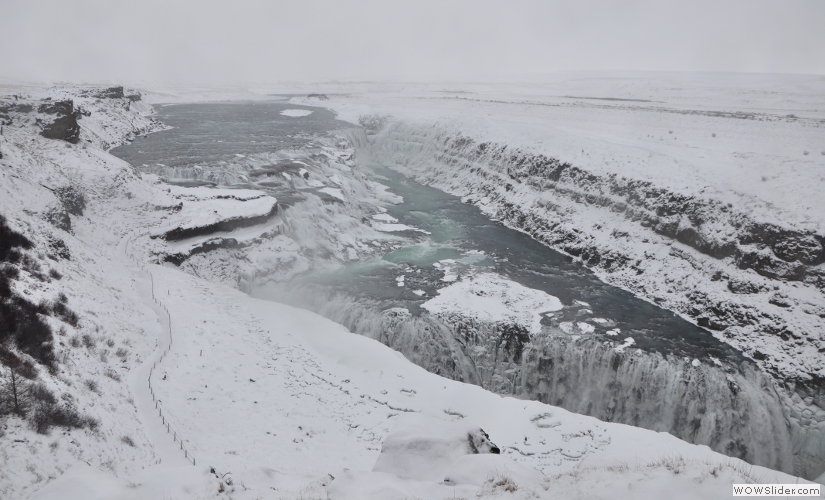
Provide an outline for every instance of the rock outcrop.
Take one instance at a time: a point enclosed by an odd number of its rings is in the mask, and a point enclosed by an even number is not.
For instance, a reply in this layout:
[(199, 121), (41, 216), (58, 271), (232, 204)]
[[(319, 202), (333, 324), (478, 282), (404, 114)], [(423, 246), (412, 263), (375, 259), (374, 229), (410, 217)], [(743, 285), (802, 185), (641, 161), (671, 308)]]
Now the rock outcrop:
[(51, 117), (39, 119), (41, 127), (41, 135), (46, 138), (63, 140), (75, 144), (79, 141), (80, 131), (80, 127), (78, 121), (80, 114), (75, 108), (72, 100), (63, 100), (59, 101), (51, 101), (45, 102), (38, 107), (38, 112)]

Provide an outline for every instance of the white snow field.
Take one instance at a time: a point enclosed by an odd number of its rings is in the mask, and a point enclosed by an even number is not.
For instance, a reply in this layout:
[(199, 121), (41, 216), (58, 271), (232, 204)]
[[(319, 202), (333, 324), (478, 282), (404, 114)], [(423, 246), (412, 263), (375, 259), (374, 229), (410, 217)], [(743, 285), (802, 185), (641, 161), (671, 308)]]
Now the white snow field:
[[(261, 217), (274, 200), (243, 191), (174, 188), (161, 184), (156, 176), (138, 174), (133, 167), (105, 152), (114, 145), (160, 128), (142, 102), (120, 97), (80, 96), (89, 89), (3, 89), (2, 103), (68, 99), (90, 114), (81, 117), (78, 144), (40, 137), (34, 111), (14, 111), (0, 138), (0, 211), (11, 228), (33, 241), (29, 261), (13, 282), (13, 290), (35, 302), (63, 291), (80, 319), (74, 326), (50, 315), (46, 319), (57, 331), (53, 345), (59, 366), (54, 374), (41, 369), (37, 378), (61, 399), (97, 421), (97, 426), (34, 432), (27, 421), (11, 414), (0, 417), (0, 497), (48, 499), (267, 498), (401, 499), (480, 498), (729, 498), (732, 482), (793, 483), (801, 480), (691, 445), (666, 434), (601, 421), (537, 402), (506, 397), (428, 373), (385, 346), (312, 313), (276, 303), (254, 299), (229, 286), (187, 273), (171, 265), (151, 264), (160, 244), (150, 236), (176, 228), (191, 229), (236, 217)], [(67, 184), (85, 194), (86, 208), (62, 227), (46, 215), (63, 207), (54, 190)], [(295, 259), (295, 242), (276, 239), (256, 266), (277, 265), (280, 258)], [(557, 304), (552, 296), (531, 297), (513, 289), (498, 296), (504, 305), (510, 299), (536, 301), (549, 311)], [(3, 366), (0, 380), (5, 384), (8, 374)], [(491, 454), (493, 443), (502, 453)]]

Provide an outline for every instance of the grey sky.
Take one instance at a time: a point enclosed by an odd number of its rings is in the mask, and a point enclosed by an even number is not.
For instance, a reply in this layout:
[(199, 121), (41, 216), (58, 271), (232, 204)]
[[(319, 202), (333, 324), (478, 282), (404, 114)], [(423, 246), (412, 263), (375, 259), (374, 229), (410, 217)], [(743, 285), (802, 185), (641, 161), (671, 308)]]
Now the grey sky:
[(115, 0), (0, 0), (0, 77), (7, 79), (89, 81), (121, 81), (130, 83), (212, 84), (341, 79), (427, 80), (516, 79), (524, 75), (572, 70), (679, 70), (812, 73), (825, 74), (825, 0), (600, 0), (586, 1), (520, 0), (362, 1), (164, 0), (124, 1)]

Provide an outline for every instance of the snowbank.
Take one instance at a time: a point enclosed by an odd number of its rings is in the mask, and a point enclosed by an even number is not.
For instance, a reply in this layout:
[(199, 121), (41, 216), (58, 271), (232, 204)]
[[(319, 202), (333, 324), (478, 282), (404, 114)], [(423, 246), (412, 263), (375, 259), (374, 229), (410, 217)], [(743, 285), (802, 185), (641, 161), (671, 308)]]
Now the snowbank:
[(492, 273), (480, 273), (463, 278), (453, 284), (438, 290), (437, 296), (423, 303), (421, 307), (434, 314), (463, 316), (480, 322), (495, 323), (505, 322), (521, 326), (534, 334), (540, 333), (542, 314), (563, 309), (560, 300), (540, 290), (531, 289)]

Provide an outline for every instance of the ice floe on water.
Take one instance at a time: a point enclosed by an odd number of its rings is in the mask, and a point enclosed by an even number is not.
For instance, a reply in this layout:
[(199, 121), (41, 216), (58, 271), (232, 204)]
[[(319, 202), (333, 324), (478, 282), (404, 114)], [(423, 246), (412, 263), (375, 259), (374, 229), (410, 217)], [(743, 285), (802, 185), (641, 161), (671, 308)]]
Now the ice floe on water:
[(383, 232), (416, 232), (424, 234), (430, 234), (429, 232), (409, 225), (398, 222), (398, 219), (386, 213), (383, 212), (372, 215), (371, 218), (376, 222), (372, 222), (372, 226), (375, 230)]
[(287, 109), (280, 112), (281, 116), (296, 117), (304, 117), (309, 115), (313, 113), (313, 110), (301, 109)]

